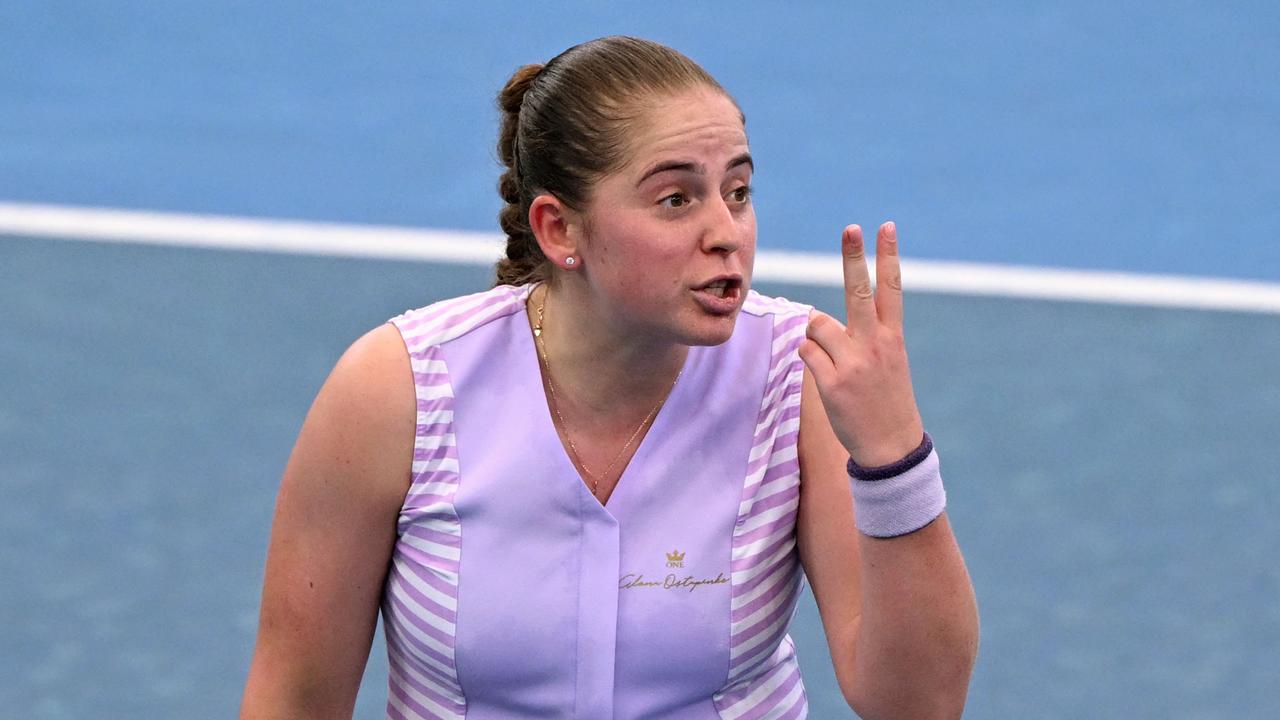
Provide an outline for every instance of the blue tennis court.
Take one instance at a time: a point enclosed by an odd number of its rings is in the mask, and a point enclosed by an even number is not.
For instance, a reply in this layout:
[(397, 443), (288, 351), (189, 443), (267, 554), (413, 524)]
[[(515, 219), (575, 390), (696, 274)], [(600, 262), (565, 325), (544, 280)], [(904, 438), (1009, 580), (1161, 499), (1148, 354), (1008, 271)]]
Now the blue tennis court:
[[(925, 3), (880, 8), (720, 6), (613, 11), (582, 3), (554, 10), (502, 4), (468, 9), (400, 3), (322, 10), (299, 4), (105, 3), (6, 5), (0, 20), (0, 202), (492, 232), (496, 213), (493, 94), (513, 68), (588, 38), (622, 31), (670, 43), (706, 65), (743, 103), (757, 163), (761, 249), (833, 254), (843, 223), (897, 220), (905, 254), (923, 260), (1225, 278), (1274, 288), (1280, 282), (1279, 45), (1280, 12), (1269, 4), (990, 4), (963, 12)], [(253, 644), (269, 521), (281, 471), (311, 399), (342, 350), (365, 330), (410, 307), (489, 286), (491, 271), (480, 265), (113, 242), (89, 226), (55, 240), (9, 229), (0, 239), (0, 596), (0, 717), (222, 718), (235, 715)], [(942, 457), (951, 517), (977, 587), (984, 635), (966, 718), (1242, 718), (1280, 714), (1280, 525), (1279, 314), (912, 291), (908, 272), (907, 328), (917, 395)], [(807, 595), (793, 624), (813, 718), (851, 717), (836, 688), (816, 611)], [(769, 281), (756, 288), (840, 312), (840, 289), (820, 282)], [(386, 692), (386, 657), (376, 641), (355, 716), (380, 718)]]

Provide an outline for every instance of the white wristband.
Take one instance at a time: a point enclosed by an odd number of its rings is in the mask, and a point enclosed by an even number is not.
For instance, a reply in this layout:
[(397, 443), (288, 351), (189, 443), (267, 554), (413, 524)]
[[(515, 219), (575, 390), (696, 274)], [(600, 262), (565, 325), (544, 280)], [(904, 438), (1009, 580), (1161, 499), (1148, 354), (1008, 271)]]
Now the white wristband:
[(871, 480), (859, 479), (851, 472), (851, 483), (855, 506), (855, 524), (862, 533), (876, 538), (889, 538), (908, 534), (926, 526), (939, 516), (945, 508), (946, 498), (941, 478), (937, 450), (930, 449), (927, 456), (921, 461), (897, 475)]

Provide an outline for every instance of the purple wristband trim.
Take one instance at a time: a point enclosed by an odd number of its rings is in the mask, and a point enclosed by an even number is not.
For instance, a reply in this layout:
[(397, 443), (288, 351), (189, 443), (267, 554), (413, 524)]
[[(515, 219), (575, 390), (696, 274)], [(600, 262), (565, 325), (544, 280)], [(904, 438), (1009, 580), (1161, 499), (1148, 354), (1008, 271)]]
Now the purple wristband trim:
[(930, 434), (924, 432), (922, 441), (918, 447), (903, 458), (891, 464), (868, 468), (861, 467), (851, 457), (847, 464), (847, 471), (851, 478), (861, 481), (878, 481), (900, 475), (915, 467), (924, 461), (932, 451), (934, 446)]
[(898, 476), (872, 481), (851, 479), (851, 488), (854, 500), (855, 524), (862, 534), (878, 538), (893, 538), (914, 532), (932, 523), (945, 509), (946, 497), (941, 478), (937, 452), (931, 450), (924, 460)]

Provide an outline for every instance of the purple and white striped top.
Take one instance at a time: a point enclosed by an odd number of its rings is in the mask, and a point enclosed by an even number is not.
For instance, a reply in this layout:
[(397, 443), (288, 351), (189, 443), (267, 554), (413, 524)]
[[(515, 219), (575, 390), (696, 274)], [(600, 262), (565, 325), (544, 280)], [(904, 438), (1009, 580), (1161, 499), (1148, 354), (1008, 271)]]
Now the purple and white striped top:
[(388, 717), (409, 720), (421, 718), (802, 718), (808, 710), (793, 643), (786, 633), (803, 579), (794, 539), (800, 486), (797, 445), (802, 368), (798, 355), (809, 307), (750, 293), (730, 340), (720, 346), (691, 348), (680, 378), (605, 505), (600, 504), (581, 480), (559, 441), (543, 392), (538, 361), (524, 310), (532, 286), (500, 288), (439, 303), (393, 318), (408, 348), (415, 379), (418, 412), (411, 484), (402, 508), (382, 607), (390, 664)]

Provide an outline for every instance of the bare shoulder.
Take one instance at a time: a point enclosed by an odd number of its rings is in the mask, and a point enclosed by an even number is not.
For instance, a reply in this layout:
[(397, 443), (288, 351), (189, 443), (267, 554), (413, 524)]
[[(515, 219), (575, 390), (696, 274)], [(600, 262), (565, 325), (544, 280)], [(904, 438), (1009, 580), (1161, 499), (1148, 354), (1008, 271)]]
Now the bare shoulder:
[(281, 484), (275, 532), (297, 520), (306, 529), (337, 512), (349, 526), (357, 517), (372, 526), (390, 530), (409, 486), (416, 417), (413, 377), (409, 357), (395, 326), (383, 325), (362, 336), (345, 351), (320, 389), (304, 421)]
[(326, 388), (332, 385), (335, 391), (349, 390), (357, 393), (351, 399), (358, 402), (362, 399), (367, 402), (399, 400), (412, 405), (413, 385), (410, 359), (400, 332), (389, 322), (371, 330), (355, 341), (340, 358), (326, 383)]
[(281, 482), (267, 559), (258, 638), (245, 693), (241, 717), (350, 717), (372, 638), (383, 583), (396, 538), (397, 517), (410, 482), (416, 409), (410, 360), (395, 326), (383, 325), (360, 338), (342, 355), (318, 394), (304, 422)]
[(309, 440), (318, 441), (307, 448), (316, 459), (336, 468), (361, 468), (358, 473), (365, 481), (378, 480), (377, 484), (390, 487), (365, 487), (374, 491), (388, 490), (402, 498), (407, 486), (412, 454), (416, 406), (410, 359), (398, 329), (385, 323), (363, 335), (344, 352), (318, 394), (305, 422), (299, 445)]

